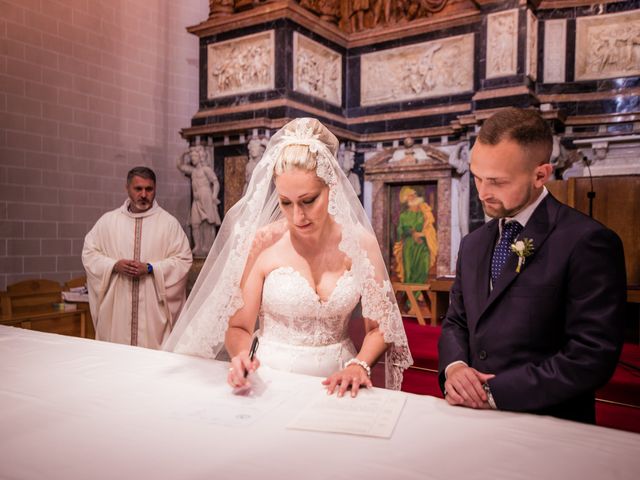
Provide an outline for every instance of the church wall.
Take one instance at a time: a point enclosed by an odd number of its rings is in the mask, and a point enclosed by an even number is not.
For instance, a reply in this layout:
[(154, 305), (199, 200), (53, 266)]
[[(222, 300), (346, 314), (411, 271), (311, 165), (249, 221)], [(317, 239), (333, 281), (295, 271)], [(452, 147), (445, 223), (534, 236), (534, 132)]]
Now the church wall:
[(189, 181), (176, 170), (177, 159), (186, 147), (178, 132), (190, 119), (198, 104), (198, 39), (185, 31), (185, 26), (198, 22), (208, 14), (208, 2), (204, 0), (184, 2), (160, 2), (148, 0), (79, 1), (63, 0), (1, 0), (0, 5), (0, 287), (28, 278), (45, 278), (62, 281), (84, 274), (80, 258), (84, 236), (101, 214), (120, 205), (127, 196), (124, 189), (126, 172), (135, 165), (147, 165), (154, 169), (158, 177), (158, 202), (186, 226), (190, 200)]

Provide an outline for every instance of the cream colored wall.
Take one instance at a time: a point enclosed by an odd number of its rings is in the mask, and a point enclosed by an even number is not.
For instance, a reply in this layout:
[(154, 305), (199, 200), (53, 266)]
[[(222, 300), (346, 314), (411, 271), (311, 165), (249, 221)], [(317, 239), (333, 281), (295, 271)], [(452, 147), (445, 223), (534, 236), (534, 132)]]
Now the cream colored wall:
[(188, 124), (198, 104), (198, 39), (186, 32), (185, 27), (198, 23), (208, 17), (208, 0), (173, 1), (147, 0), (0, 0), (0, 287), (28, 278), (45, 278), (63, 281), (83, 273), (80, 256), (84, 236), (101, 214), (121, 204), (125, 197), (124, 187), (126, 172), (135, 165), (151, 166), (158, 176), (158, 202), (186, 225), (189, 206), (189, 183), (175, 168), (177, 156), (187, 147), (177, 132)]

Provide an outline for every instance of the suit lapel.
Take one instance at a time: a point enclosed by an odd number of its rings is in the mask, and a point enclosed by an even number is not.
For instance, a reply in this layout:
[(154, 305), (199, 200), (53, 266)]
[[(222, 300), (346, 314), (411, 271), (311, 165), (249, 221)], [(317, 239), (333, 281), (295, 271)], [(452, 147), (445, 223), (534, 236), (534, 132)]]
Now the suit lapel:
[[(540, 249), (555, 226), (559, 203), (549, 193), (536, 209), (529, 220), (526, 226), (518, 237), (518, 239), (528, 238), (532, 240), (534, 249), (532, 254), (527, 257), (520, 273), (516, 272), (518, 260), (517, 255), (510, 255), (502, 273), (492, 290), (483, 308), (481, 309), (480, 318), (514, 281), (518, 275), (525, 271), (528, 265), (535, 260), (536, 254)], [(486, 277), (488, 278), (489, 267), (492, 251), (489, 251), (488, 257), (487, 268), (484, 272)]]
[[(477, 243), (482, 246), (478, 250), (478, 262), (475, 266), (475, 280), (474, 285), (478, 285), (478, 299), (484, 302), (489, 294), (490, 286), (490, 268), (493, 249), (497, 241), (498, 233), (498, 220), (493, 220), (487, 224), (482, 236)], [(482, 311), (482, 305), (480, 305), (480, 309), (475, 311)]]

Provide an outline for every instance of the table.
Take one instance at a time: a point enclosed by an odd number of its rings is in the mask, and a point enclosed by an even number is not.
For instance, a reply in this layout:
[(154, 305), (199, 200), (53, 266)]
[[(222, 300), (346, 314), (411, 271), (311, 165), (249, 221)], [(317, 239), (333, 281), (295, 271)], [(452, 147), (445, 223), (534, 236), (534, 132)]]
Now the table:
[(16, 479), (207, 479), (211, 478), (258, 479), (294, 478), (317, 479), (538, 479), (636, 479), (640, 468), (640, 435), (533, 415), (463, 409), (432, 397), (407, 394), (403, 411), (391, 439), (383, 439), (286, 429), (289, 420), (315, 397), (324, 394), (318, 378), (280, 372), (270, 388), (292, 388), (297, 392), (256, 422), (238, 427), (203, 421), (201, 416), (188, 414), (195, 404), (204, 405), (221, 393), (227, 371), (226, 363), (141, 348), (0, 326), (0, 477)]

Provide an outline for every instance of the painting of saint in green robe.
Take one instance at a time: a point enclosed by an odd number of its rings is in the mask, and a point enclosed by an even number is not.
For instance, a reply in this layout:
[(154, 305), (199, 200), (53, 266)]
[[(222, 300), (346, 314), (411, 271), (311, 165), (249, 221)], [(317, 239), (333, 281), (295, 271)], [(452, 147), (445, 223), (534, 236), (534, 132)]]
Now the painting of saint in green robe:
[(393, 253), (395, 260), (395, 273), (398, 280), (403, 283), (422, 284), (427, 283), (429, 272), (435, 264), (438, 251), (437, 233), (435, 227), (435, 220), (432, 209), (422, 196), (418, 196), (415, 188), (408, 186), (403, 186), (400, 190), (398, 198), (402, 209), (398, 217), (396, 229), (396, 241), (393, 247)]

